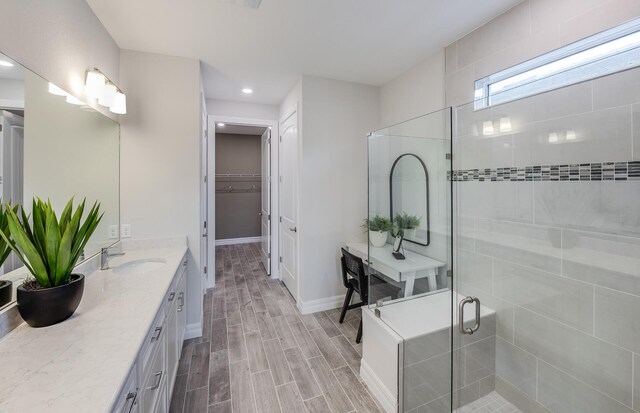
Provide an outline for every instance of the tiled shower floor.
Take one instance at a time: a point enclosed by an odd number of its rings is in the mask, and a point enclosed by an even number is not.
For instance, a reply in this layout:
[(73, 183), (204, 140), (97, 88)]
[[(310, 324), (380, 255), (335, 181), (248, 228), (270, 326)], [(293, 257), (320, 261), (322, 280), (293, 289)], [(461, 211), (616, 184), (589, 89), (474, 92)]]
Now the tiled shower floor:
[(456, 410), (457, 413), (522, 413), (519, 409), (509, 402), (496, 392), (495, 391), (471, 403)]

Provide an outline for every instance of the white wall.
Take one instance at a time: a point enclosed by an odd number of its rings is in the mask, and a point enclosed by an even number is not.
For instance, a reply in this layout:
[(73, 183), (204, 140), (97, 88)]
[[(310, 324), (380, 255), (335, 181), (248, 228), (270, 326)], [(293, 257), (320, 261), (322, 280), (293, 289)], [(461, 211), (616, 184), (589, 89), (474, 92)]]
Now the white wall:
[[(308, 76), (303, 76), (302, 81), (301, 124), (299, 174), (299, 259), (300, 300), (303, 307), (316, 305), (327, 300), (341, 300), (344, 294), (339, 263), (340, 248), (349, 242), (365, 239), (360, 226), (367, 213), (367, 133), (376, 129), (379, 123), (379, 87)], [(283, 103), (284, 112), (295, 103), (297, 91), (295, 87), (293, 96)]]
[(244, 102), (238, 102), (213, 99), (206, 99), (207, 113), (212, 116), (237, 117), (256, 119), (273, 120), (277, 120), (279, 116), (279, 109), (277, 105), (255, 104)]
[[(81, 98), (87, 67), (98, 67), (118, 85), (119, 71), (119, 48), (109, 34), (84, 0), (60, 0), (52, 1), (30, 0), (3, 0), (0, 4), (0, 51), (65, 90)], [(97, 109), (115, 119), (118, 117), (99, 105)]]
[(128, 91), (128, 114), (121, 117), (121, 185), (122, 223), (132, 224), (132, 236), (139, 239), (179, 235), (187, 235), (189, 247), (188, 268), (188, 324), (194, 325), (202, 321), (202, 277), (200, 273), (200, 178), (200, 133), (201, 128), (200, 93), (200, 68), (198, 60), (131, 51), (122, 49), (120, 70), (122, 87)]
[(442, 109), (445, 105), (444, 87), (445, 57), (444, 48), (433, 55), (427, 58), (397, 77), (380, 87), (380, 127), (385, 127), (432, 112)]
[(25, 95), (25, 84), (24, 80), (18, 79), (0, 79), (0, 104), (7, 105), (16, 104), (21, 103), (24, 107)]
[(97, 253), (101, 247), (110, 246), (115, 240), (109, 238), (109, 225), (119, 225), (120, 204), (119, 199), (119, 164), (120, 152), (119, 147), (120, 129), (117, 123), (99, 113), (82, 109), (78, 106), (66, 103), (65, 98), (48, 93), (48, 82), (31, 72), (27, 72), (25, 82), (25, 98), (24, 159), (24, 195), (23, 200), (26, 211), (31, 212), (31, 201), (35, 195), (45, 200), (50, 199), (55, 209), (60, 213), (70, 198), (75, 197), (76, 205), (86, 197), (87, 211), (95, 201), (100, 202), (104, 215), (85, 251), (87, 256)]

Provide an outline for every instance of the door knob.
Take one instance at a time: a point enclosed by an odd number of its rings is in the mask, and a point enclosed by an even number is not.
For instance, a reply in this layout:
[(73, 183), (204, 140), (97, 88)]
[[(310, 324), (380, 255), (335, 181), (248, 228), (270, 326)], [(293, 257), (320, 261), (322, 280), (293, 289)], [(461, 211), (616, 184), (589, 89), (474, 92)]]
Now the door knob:
[(297, 227), (293, 227), (292, 229), (290, 226), (289, 230), (293, 232), (297, 232)]

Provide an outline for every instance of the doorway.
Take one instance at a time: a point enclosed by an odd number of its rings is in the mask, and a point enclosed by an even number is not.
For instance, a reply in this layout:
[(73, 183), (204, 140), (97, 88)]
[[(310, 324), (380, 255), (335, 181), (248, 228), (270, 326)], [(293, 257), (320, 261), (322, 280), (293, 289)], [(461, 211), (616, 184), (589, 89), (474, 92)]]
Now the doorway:
[[(215, 268), (215, 246), (241, 244), (254, 244), (261, 257), (260, 262), (266, 274), (275, 279), (280, 278), (276, 259), (270, 259), (278, 256), (277, 220), (271, 217), (277, 217), (278, 199), (278, 184), (271, 178), (278, 166), (278, 157), (277, 140), (271, 138), (272, 134), (277, 137), (277, 121), (227, 117), (211, 115), (209, 119), (209, 148), (207, 152), (208, 163), (207, 174), (212, 178), (207, 180), (209, 203), (207, 210), (208, 232), (215, 241), (210, 243), (207, 253), (207, 259), (211, 264), (211, 268)], [(209, 288), (215, 286), (215, 275), (209, 278)]]

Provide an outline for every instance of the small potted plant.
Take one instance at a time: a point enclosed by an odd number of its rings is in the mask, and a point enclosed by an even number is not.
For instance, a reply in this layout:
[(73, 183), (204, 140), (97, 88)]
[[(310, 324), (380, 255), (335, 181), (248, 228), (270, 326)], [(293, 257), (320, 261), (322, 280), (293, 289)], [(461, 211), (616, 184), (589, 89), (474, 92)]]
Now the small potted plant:
[(365, 231), (368, 231), (370, 243), (375, 247), (380, 247), (384, 246), (387, 241), (389, 231), (393, 230), (393, 224), (391, 220), (385, 217), (381, 217), (380, 215), (376, 215), (376, 216), (370, 219), (365, 219), (362, 226)]
[(416, 234), (416, 230), (420, 225), (421, 219), (415, 215), (410, 215), (406, 213), (398, 213), (394, 218), (395, 225), (397, 234), (401, 235), (406, 239), (415, 239)]
[(22, 208), (20, 217), (10, 206), (6, 208), (10, 237), (0, 231), (0, 235), (24, 264), (33, 277), (24, 281), (17, 289), (17, 304), (20, 315), (31, 327), (46, 327), (60, 322), (70, 317), (76, 310), (81, 300), (84, 287), (84, 275), (72, 272), (86, 245), (102, 218), (99, 202), (94, 204), (83, 223), (81, 222), (85, 207), (85, 200), (73, 212), (73, 198), (69, 201), (58, 219), (49, 201), (45, 202), (34, 197), (30, 225), (29, 218)]
[[(12, 301), (12, 294), (13, 290), (12, 283), (10, 280), (0, 280), (0, 309)], [(0, 229), (9, 239), (10, 235), (6, 210), (6, 206), (0, 204)], [(0, 238), (0, 266), (3, 265), (11, 252), (11, 249), (8, 243), (2, 238)], [(17, 212), (18, 206), (13, 208), (13, 212)]]

